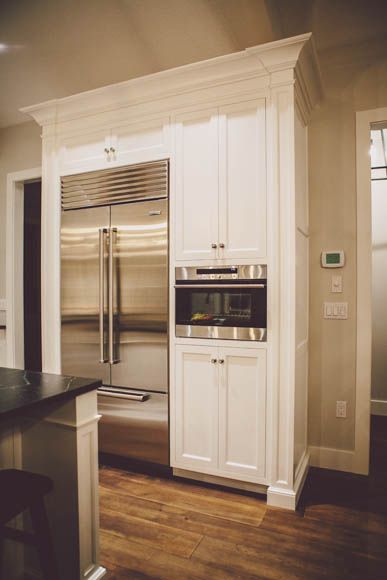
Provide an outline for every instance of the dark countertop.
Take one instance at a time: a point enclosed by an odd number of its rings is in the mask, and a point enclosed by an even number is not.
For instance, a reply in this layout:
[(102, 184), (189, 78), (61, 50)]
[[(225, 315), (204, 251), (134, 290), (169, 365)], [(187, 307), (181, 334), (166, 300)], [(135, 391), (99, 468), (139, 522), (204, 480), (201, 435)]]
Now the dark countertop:
[(32, 407), (36, 408), (38, 405), (48, 401), (70, 399), (87, 392), (98, 388), (101, 384), (100, 380), (35, 372), (23, 370), (0, 367), (0, 419), (16, 415)]

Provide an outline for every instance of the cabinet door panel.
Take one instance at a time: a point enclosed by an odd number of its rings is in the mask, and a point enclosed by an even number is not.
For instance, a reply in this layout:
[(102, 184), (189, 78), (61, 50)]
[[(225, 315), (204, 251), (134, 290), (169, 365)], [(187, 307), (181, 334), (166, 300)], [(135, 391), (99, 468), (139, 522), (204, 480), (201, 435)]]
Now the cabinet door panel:
[(141, 123), (134, 123), (121, 125), (112, 129), (112, 144), (114, 151), (111, 156), (112, 161), (111, 165), (118, 165), (131, 164), (145, 162), (168, 157), (169, 153), (168, 130), (169, 132), (169, 119), (163, 118)]
[(217, 113), (216, 109), (211, 109), (177, 116), (175, 126), (176, 173), (176, 260), (183, 260), (212, 259), (217, 257), (217, 250), (212, 248), (212, 244), (218, 243), (218, 124)]
[(176, 466), (193, 467), (201, 466), (205, 468), (216, 467), (218, 459), (218, 365), (211, 363), (211, 358), (217, 358), (216, 349), (208, 347), (182, 346), (178, 345), (176, 349), (176, 377), (175, 393), (176, 401), (175, 409)]
[(220, 420), (219, 431), (220, 449), (219, 468), (223, 471), (233, 473), (253, 479), (265, 476), (266, 388), (266, 352), (247, 349), (233, 348), (221, 348), (219, 357), (225, 361), (220, 367), (219, 416)]
[(266, 154), (265, 131), (265, 99), (251, 101), (222, 107), (220, 111), (220, 219), (219, 225), (220, 231), (219, 242), (225, 245), (220, 251), (220, 258), (249, 258), (256, 259), (265, 257), (266, 253)]
[(104, 148), (110, 148), (110, 131), (106, 128), (86, 134), (66, 137), (61, 140), (60, 149), (60, 171), (61, 175), (69, 174), (98, 169), (111, 166)]

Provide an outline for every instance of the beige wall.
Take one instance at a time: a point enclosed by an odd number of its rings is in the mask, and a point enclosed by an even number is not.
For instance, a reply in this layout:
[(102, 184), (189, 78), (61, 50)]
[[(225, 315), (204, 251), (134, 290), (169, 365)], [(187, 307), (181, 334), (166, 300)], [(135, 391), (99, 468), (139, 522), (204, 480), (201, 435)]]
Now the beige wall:
[[(325, 97), (319, 109), (314, 112), (309, 132), (310, 178), (310, 216), (311, 238), (310, 265), (310, 358), (309, 381), (309, 440), (311, 445), (344, 449), (354, 449), (356, 334), (356, 169), (355, 161), (356, 141), (356, 111), (387, 106), (387, 65), (385, 46), (381, 53), (385, 58), (371, 64), (367, 62), (366, 50), (351, 51), (346, 46), (341, 54), (330, 52), (322, 56), (324, 74)], [(322, 249), (343, 249), (346, 254), (346, 265), (342, 271), (344, 288), (343, 294), (330, 294), (331, 271), (320, 268), (320, 254)], [(322, 320), (323, 302), (335, 299), (349, 302), (349, 319), (345, 321)], [(336, 419), (335, 413), (336, 400), (348, 400), (348, 419)]]
[(41, 165), (41, 150), (40, 127), (34, 122), (29, 122), (0, 130), (0, 299), (5, 298), (5, 247), (6, 225), (6, 182), (8, 173), (36, 167)]

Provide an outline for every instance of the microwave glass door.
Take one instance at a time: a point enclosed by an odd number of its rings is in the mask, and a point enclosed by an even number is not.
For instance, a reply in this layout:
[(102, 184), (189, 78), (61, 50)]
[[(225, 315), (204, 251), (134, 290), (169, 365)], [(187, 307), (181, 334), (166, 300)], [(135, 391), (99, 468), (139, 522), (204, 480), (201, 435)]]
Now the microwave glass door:
[(185, 288), (183, 284), (177, 288), (176, 299), (176, 325), (205, 326), (260, 328), (266, 328), (266, 288), (239, 288), (236, 283), (232, 288), (223, 288), (219, 286), (211, 288)]

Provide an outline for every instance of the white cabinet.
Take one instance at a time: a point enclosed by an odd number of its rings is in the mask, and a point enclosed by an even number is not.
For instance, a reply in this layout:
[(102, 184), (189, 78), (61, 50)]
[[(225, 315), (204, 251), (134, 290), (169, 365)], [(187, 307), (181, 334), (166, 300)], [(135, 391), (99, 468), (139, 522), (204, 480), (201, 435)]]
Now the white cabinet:
[(189, 260), (220, 259), (230, 260), (247, 259), (255, 260), (266, 257), (266, 141), (265, 98), (215, 108), (187, 113), (175, 118), (176, 185), (176, 260)]
[(110, 132), (105, 129), (100, 129), (85, 134), (66, 136), (62, 137), (60, 141), (59, 160), (60, 158), (60, 171), (61, 175), (75, 173), (84, 170), (84, 171), (105, 168), (108, 164), (108, 158), (110, 149)]
[(174, 425), (176, 437), (176, 457), (179, 464), (187, 467), (196, 466), (205, 469), (209, 467), (216, 468), (218, 455), (217, 445), (218, 435), (217, 411), (218, 405), (218, 365), (212, 362), (217, 358), (216, 349), (210, 347), (176, 346), (176, 395)]
[(218, 362), (220, 371), (219, 384), (219, 469), (230, 474), (234, 474), (250, 476), (254, 478), (265, 476), (266, 409), (266, 351), (258, 350), (228, 347), (220, 349)]
[(59, 157), (61, 175), (108, 168), (114, 166), (126, 165), (156, 160), (169, 157), (170, 153), (169, 134), (169, 116), (140, 122), (125, 122), (115, 126), (114, 124), (93, 131), (62, 137), (60, 141)]
[(171, 419), (175, 437), (174, 466), (215, 475), (255, 482), (264, 482), (266, 457), (266, 353), (264, 349), (183, 345), (176, 344), (175, 389), (175, 411)]
[(181, 115), (175, 118), (175, 151), (176, 173), (176, 260), (186, 260), (213, 259), (217, 257), (218, 234), (218, 128), (217, 109), (207, 109)]
[(219, 194), (220, 198), (219, 227), (219, 257), (232, 260), (243, 258), (259, 259), (266, 256), (266, 155), (265, 98), (226, 106), (220, 109), (219, 123), (220, 137), (220, 183)]

